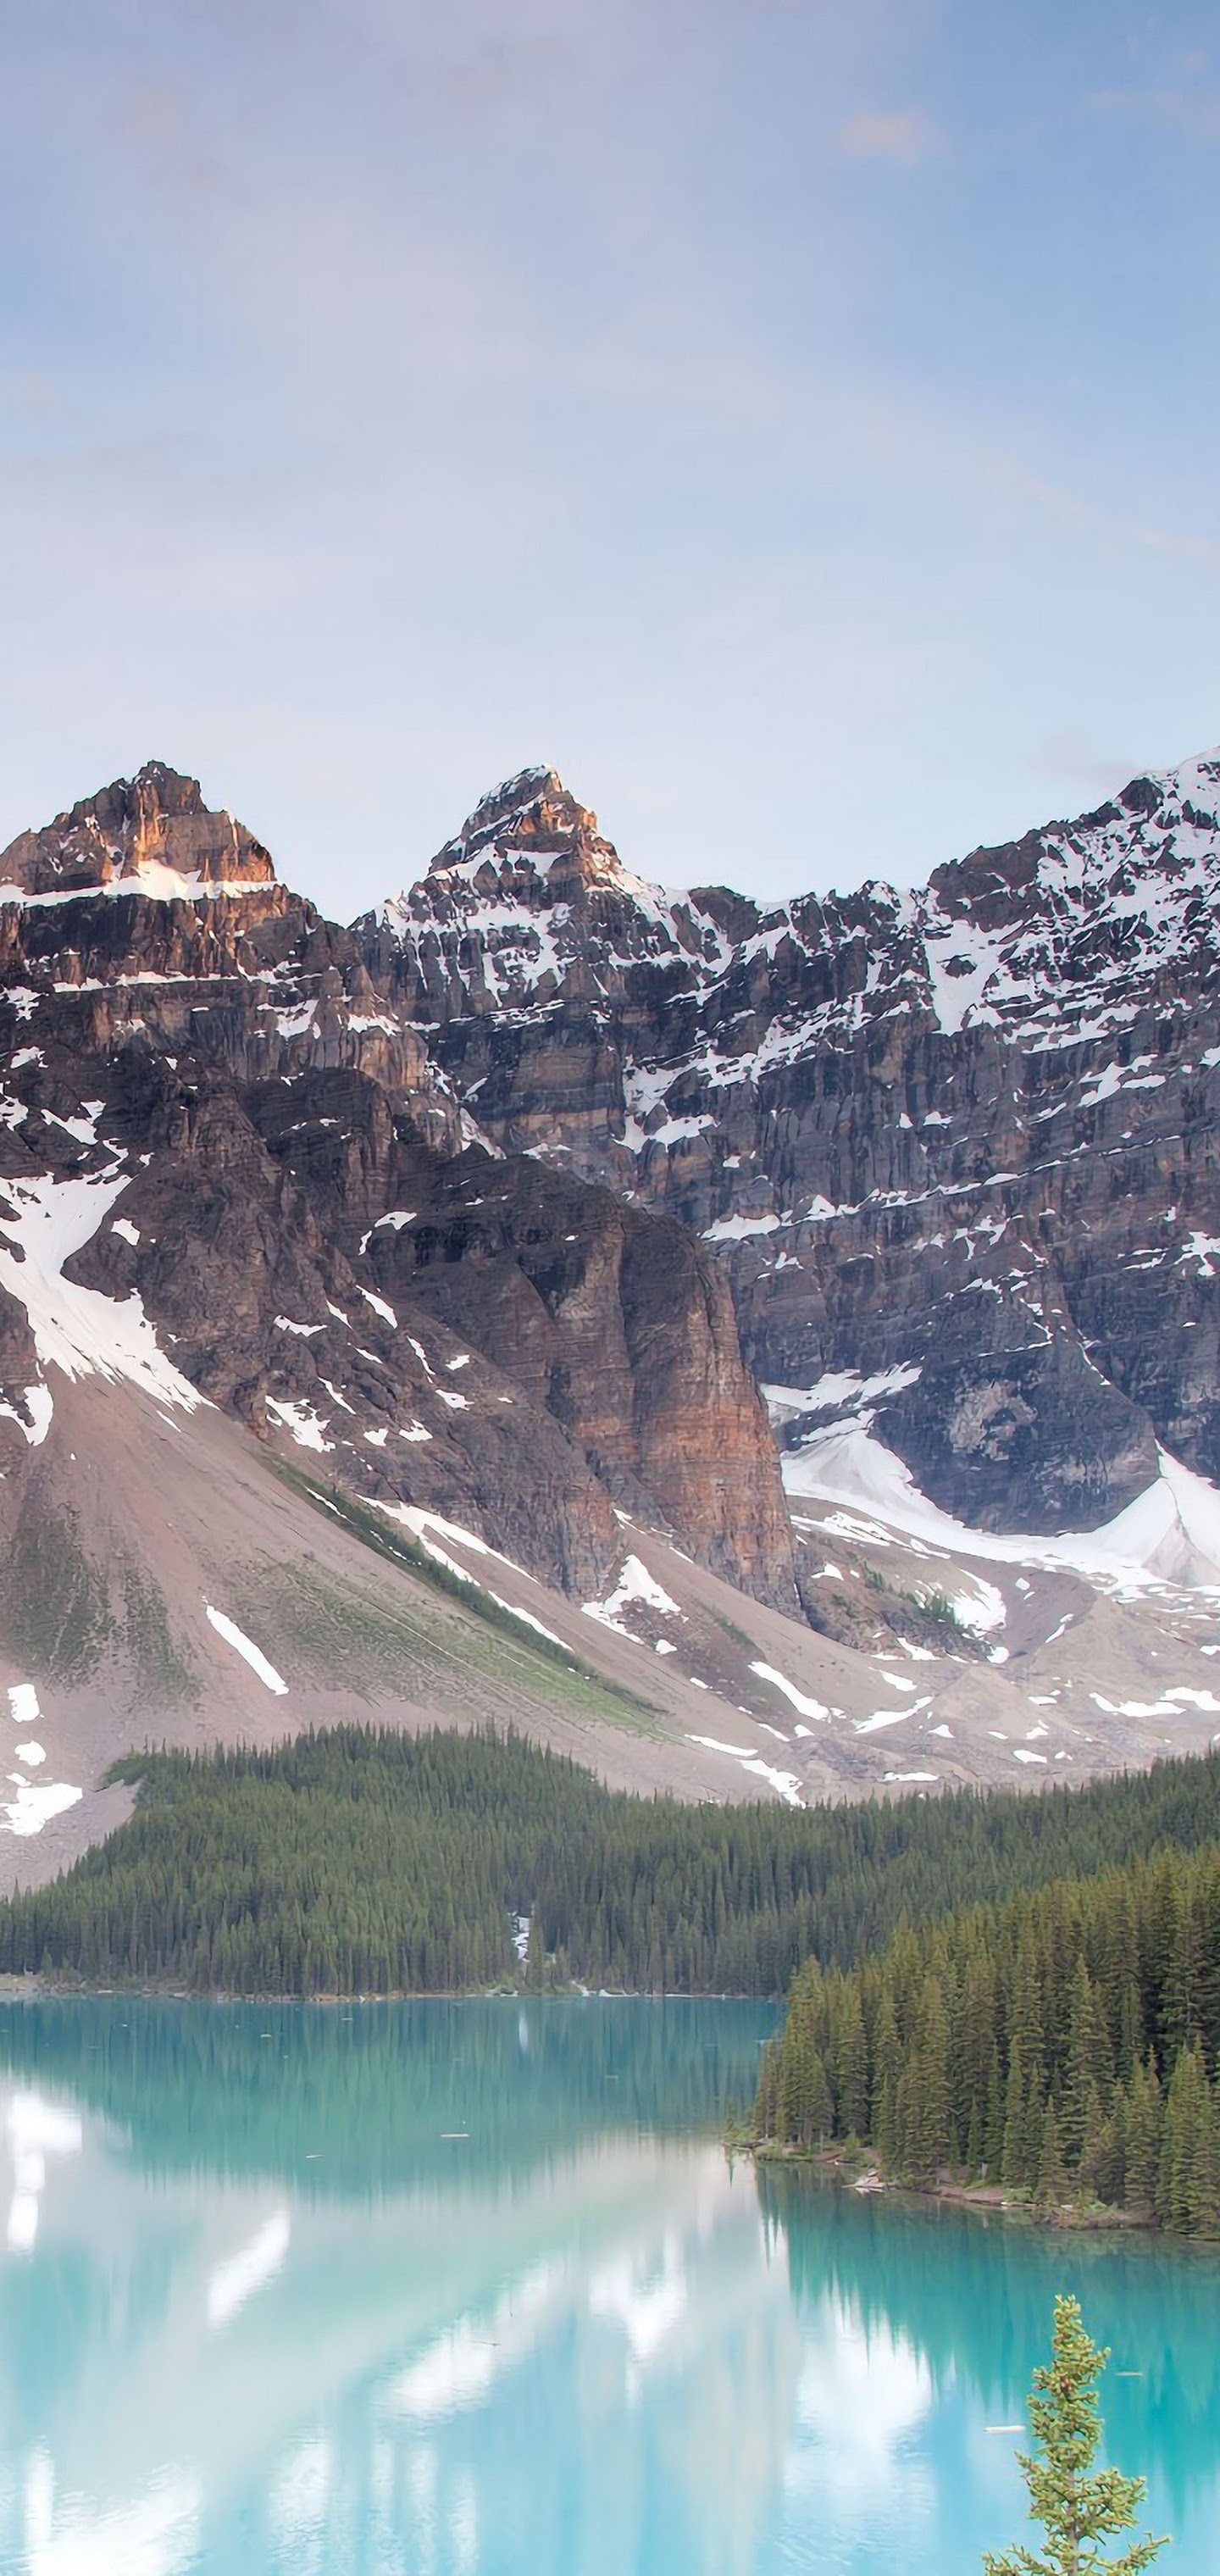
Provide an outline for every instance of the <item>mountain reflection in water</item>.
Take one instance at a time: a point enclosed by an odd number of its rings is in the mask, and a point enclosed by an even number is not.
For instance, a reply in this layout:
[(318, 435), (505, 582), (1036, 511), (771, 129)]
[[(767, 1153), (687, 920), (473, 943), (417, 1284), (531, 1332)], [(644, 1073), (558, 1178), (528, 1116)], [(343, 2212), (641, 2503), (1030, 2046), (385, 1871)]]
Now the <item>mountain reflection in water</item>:
[(1177, 2576), (1203, 2570), (1217, 2501), (1220, 2362), (1210, 2328), (1220, 2271), (1210, 2260), (1138, 2243), (1074, 2243), (813, 2187), (802, 2176), (730, 2165), (718, 2141), (726, 2103), (748, 2099), (769, 2014), (751, 2005), (596, 2001), (293, 2009), (103, 2000), (13, 2006), (0, 2022), (0, 2569), (28, 2576), (683, 2576), (776, 2576), (795, 2567), (962, 2576), (1021, 2527), (1014, 2440), (986, 2428), (1018, 2421), (1056, 2286), (1079, 2289), (1092, 2330), (1116, 2348), (1106, 2404), (1118, 2458), (1153, 2475), (1155, 2520), (1178, 2533)]

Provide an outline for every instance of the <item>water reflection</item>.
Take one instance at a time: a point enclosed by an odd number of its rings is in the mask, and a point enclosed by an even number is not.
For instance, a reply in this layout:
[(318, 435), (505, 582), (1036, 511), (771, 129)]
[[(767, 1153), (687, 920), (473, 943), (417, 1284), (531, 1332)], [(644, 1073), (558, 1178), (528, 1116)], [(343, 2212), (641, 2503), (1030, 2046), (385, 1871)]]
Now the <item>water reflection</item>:
[(1068, 2287), (1081, 2299), (1092, 2334), (1113, 2351), (1105, 2389), (1105, 2413), (1115, 2453), (1151, 2471), (1178, 2525), (1201, 2490), (1215, 2492), (1220, 2463), (1220, 2259), (1214, 2251), (1168, 2248), (1143, 2235), (1067, 2237), (965, 2215), (811, 2189), (800, 2176), (769, 2170), (760, 2179), (764, 2220), (786, 2244), (794, 2302), (803, 2320), (837, 2310), (879, 2349), (894, 2336), (917, 2348), (943, 2419), (953, 2401), (982, 2429), (1019, 2417), (1032, 2368), (1044, 2354), (1054, 2293)]
[(1015, 2420), (1057, 2284), (1085, 2273), (1089, 2321), (1142, 2376), (1111, 2389), (1117, 2447), (1154, 2474), (1180, 2537), (1176, 2567), (1197, 2576), (1216, 2499), (1215, 2267), (1141, 2247), (1076, 2248), (810, 2189), (796, 2177), (730, 2168), (716, 2140), (724, 2099), (748, 2094), (766, 2017), (750, 2007), (593, 2004), (378, 2008), (350, 2015), (105, 2003), (30, 2007), (0, 2015), (0, 2205), (21, 2215), (0, 2261), (0, 2569), (30, 2576), (531, 2576), (778, 2576), (781, 2569), (893, 2569), (961, 2576), (1020, 2526), (1014, 2444), (986, 2427)]

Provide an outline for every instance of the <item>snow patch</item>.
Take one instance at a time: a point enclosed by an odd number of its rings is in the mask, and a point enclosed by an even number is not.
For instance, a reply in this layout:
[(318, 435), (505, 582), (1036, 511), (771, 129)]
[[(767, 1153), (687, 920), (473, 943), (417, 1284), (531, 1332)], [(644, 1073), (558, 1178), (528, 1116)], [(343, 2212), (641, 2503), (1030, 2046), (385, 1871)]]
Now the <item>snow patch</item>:
[(330, 1452), (335, 1445), (324, 1438), (326, 1425), (314, 1409), (291, 1401), (267, 1396), (266, 1401), (268, 1411), (287, 1430), (297, 1445), (319, 1452)]
[(853, 1371), (826, 1372), (810, 1388), (800, 1389), (764, 1383), (759, 1387), (773, 1422), (782, 1422), (808, 1414), (841, 1409), (849, 1405), (860, 1406), (880, 1396), (895, 1394), (919, 1381), (921, 1367), (903, 1365), (865, 1377)]
[(737, 1760), (748, 1774), (765, 1779), (786, 1804), (798, 1807), (803, 1806), (798, 1775), (771, 1765), (760, 1756), (738, 1746), (716, 1739), (691, 1733), (687, 1739), (706, 1749), (712, 1750)]
[(24, 1390), (27, 1419), (12, 1405), (0, 1400), (0, 1419), (10, 1419), (15, 1423), (29, 1446), (41, 1446), (52, 1424), (54, 1408), (50, 1390), (44, 1382), (38, 1382)]
[(365, 1287), (361, 1287), (359, 1293), (381, 1319), (390, 1325), (392, 1329), (397, 1329), (397, 1317), (393, 1308), (383, 1299)]
[(751, 1672), (774, 1687), (784, 1695), (802, 1717), (820, 1721), (829, 1720), (830, 1710), (817, 1700), (805, 1694), (779, 1671), (757, 1660), (750, 1665)]
[[(997, 1534), (970, 1528), (939, 1509), (918, 1489), (907, 1466), (860, 1422), (819, 1430), (781, 1461), (785, 1488), (795, 1504), (815, 1500), (832, 1506), (831, 1518), (818, 1524), (825, 1532), (891, 1545), (897, 1535), (913, 1554), (952, 1554), (996, 1563), (1078, 1571), (1108, 1588), (1166, 1583), (1207, 1590), (1220, 1584), (1220, 1490), (1161, 1449), (1157, 1479), (1120, 1514), (1098, 1528), (1053, 1537), (1037, 1534)], [(997, 1590), (974, 1576), (975, 1593), (955, 1607), (977, 1629), (996, 1625)]]
[(7, 1803), (0, 1802), (0, 1812), (7, 1820), (8, 1828), (15, 1836), (27, 1837), (41, 1832), (47, 1823), (79, 1802), (83, 1795), (82, 1788), (65, 1783), (34, 1783), (21, 1774), (10, 1774), (9, 1778), (17, 1793), (15, 1800)]
[(207, 1620), (217, 1632), (246, 1662), (268, 1689), (276, 1695), (287, 1695), (288, 1686), (256, 1644), (251, 1641), (232, 1620), (209, 1603), (204, 1602)]
[[(0, 1219), (0, 1230), (18, 1250), (0, 1250), (0, 1280), (27, 1314), (41, 1365), (57, 1365), (70, 1379), (97, 1373), (108, 1379), (126, 1379), (163, 1404), (193, 1412), (206, 1401), (172, 1365), (161, 1350), (138, 1294), (119, 1301), (64, 1279), (63, 1266), (94, 1237), (130, 1178), (115, 1166), (100, 1176), (63, 1179), (6, 1180), (2, 1186), (16, 1213)], [(45, 1412), (37, 1436), (44, 1437), (49, 1414)]]
[(703, 1230), (703, 1239), (713, 1243), (739, 1241), (752, 1237), (769, 1234), (781, 1229), (783, 1221), (777, 1213), (754, 1216), (734, 1214), (721, 1218)]
[(631, 1636), (632, 1632), (623, 1625), (620, 1613), (635, 1602), (660, 1614), (685, 1618), (679, 1606), (664, 1591), (638, 1557), (629, 1554), (624, 1561), (614, 1588), (604, 1602), (584, 1603), (582, 1613), (623, 1635)]

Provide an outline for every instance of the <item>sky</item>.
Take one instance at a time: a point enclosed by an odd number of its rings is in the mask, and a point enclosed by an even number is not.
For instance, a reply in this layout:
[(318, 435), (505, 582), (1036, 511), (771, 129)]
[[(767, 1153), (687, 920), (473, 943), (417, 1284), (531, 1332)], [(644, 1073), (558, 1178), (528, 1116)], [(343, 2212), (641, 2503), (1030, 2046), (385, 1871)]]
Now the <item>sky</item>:
[(1091, 805), (1134, 773), (1200, 752), (1220, 738), (1220, 21), (1202, 0), (636, 0), (43, 0), (39, 0), (0, 1), (0, 842), (151, 756), (187, 770), (267, 841), (285, 878), (344, 918), (415, 878), (489, 785), (531, 762), (553, 763), (640, 874), (676, 885), (725, 881), (761, 896), (922, 875), (947, 857)]

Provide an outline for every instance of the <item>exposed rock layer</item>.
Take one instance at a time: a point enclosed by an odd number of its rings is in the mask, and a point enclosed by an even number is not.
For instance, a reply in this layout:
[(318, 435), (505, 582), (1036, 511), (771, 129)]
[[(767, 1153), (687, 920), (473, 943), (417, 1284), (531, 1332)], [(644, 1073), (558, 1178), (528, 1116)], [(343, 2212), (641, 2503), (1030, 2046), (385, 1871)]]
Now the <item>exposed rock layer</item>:
[[(173, 1396), (172, 1375), (315, 1467), (380, 1503), (428, 1508), (493, 1536), (539, 1573), (595, 1593), (622, 1551), (615, 1498), (666, 1528), (699, 1560), (778, 1602), (793, 1602), (791, 1540), (766, 1415), (740, 1356), (730, 1293), (711, 1255), (671, 1218), (622, 1209), (604, 1190), (488, 1149), (404, 1013), (377, 991), (360, 944), (277, 883), (265, 851), (228, 817), (208, 814), (195, 783), (153, 766), (19, 841), (0, 861), (5, 1086), (0, 1112), (0, 1428), (7, 1469), (46, 1437), (59, 1369), (109, 1369)], [(494, 1226), (472, 1212), (493, 1191), (501, 1212)], [(397, 1227), (416, 1202), (420, 1226)]]
[(1220, 1245), (1217, 1115), (1220, 1095), (1220, 757), (1132, 785), (1097, 812), (943, 868), (913, 893), (877, 885), (766, 910), (722, 888), (671, 896), (635, 880), (551, 772), (529, 771), (492, 794), (414, 889), (356, 927), (372, 980), (409, 1016), (428, 1024), (432, 1059), (503, 1150), (535, 1152), (684, 1222), (710, 1244), (731, 1277), (744, 1352), (760, 1380), (805, 1398), (787, 1410), (794, 1439), (873, 1383), (878, 1427), (941, 1504), (981, 1526), (1054, 1529), (1100, 1522), (1149, 1485), (1159, 1440), (1207, 1474), (1220, 1476), (1220, 1364), (1214, 1272)]

